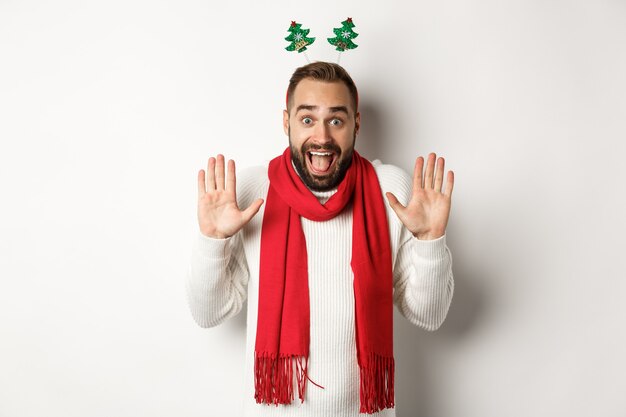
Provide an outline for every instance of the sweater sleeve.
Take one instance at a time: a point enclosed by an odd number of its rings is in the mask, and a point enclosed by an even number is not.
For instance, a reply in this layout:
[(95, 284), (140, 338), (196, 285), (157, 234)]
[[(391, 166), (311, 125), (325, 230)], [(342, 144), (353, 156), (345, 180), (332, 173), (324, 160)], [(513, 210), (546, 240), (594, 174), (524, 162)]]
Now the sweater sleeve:
[(445, 235), (437, 239), (428, 241), (418, 240), (404, 227), (403, 233), (408, 236), (399, 249), (394, 267), (394, 303), (405, 318), (414, 324), (426, 330), (433, 331), (440, 327), (446, 317), (452, 298), (454, 287), (451, 254), (445, 242)]
[(227, 319), (239, 313), (242, 308), (247, 296), (247, 286), (249, 275), (241, 238), (241, 232), (229, 238), (223, 239), (216, 239), (208, 237), (198, 231), (194, 243), (186, 283), (186, 289), (188, 304), (194, 319), (199, 326), (207, 328), (219, 325)]
[[(451, 253), (446, 244), (446, 236), (431, 240), (419, 240), (404, 226), (389, 205), (385, 197), (391, 237), (395, 255), (393, 269), (394, 303), (403, 316), (412, 323), (426, 330), (432, 331), (438, 329), (445, 319), (453, 296), (454, 285)], [(375, 163), (383, 194), (388, 191), (392, 192), (404, 206), (411, 196), (412, 178), (402, 170), (394, 166)]]

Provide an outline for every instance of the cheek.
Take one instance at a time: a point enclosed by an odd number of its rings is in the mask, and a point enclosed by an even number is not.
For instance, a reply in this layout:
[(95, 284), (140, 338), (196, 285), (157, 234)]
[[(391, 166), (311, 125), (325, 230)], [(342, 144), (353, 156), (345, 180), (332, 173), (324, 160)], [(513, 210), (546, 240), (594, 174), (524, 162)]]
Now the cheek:
[(302, 140), (301, 135), (297, 134), (299, 133), (293, 129), (291, 129), (289, 137), (289, 139), (291, 146), (299, 150), (300, 150), (302, 146), (304, 141)]
[(351, 148), (353, 145), (355, 137), (355, 131), (353, 130), (346, 130), (346, 131), (342, 133), (340, 141), (340, 147), (345, 150)]
[(306, 140), (308, 136), (308, 132), (307, 130), (297, 126), (291, 125), (290, 130), (290, 135), (292, 142), (301, 144)]

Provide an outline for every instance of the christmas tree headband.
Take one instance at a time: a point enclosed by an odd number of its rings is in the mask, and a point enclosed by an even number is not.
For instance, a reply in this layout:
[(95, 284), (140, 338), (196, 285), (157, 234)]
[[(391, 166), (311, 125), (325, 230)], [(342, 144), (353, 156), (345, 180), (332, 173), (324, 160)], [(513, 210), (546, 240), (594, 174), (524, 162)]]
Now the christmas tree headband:
[[(352, 18), (348, 17), (345, 21), (341, 22), (341, 27), (332, 29), (336, 37), (327, 38), (327, 40), (339, 52), (337, 62), (338, 65), (342, 53), (347, 50), (359, 47), (351, 40), (359, 35), (353, 31), (354, 25)], [(311, 63), (306, 53), (307, 47), (314, 43), (316, 37), (307, 37), (311, 29), (303, 29), (301, 24), (293, 20), (288, 30), (291, 33), (284, 39), (290, 42), (290, 45), (285, 48), (288, 51), (296, 51), (301, 54), (303, 51), (306, 58), (309, 63)]]
[[(358, 46), (352, 40), (359, 35), (353, 31), (354, 25), (352, 18), (348, 17), (345, 21), (341, 22), (341, 28), (332, 28), (336, 37), (327, 38), (328, 42), (335, 47), (335, 50), (339, 51), (337, 61), (338, 65), (342, 54), (346, 50), (358, 48)], [(293, 20), (288, 30), (291, 33), (284, 39), (291, 43), (285, 49), (288, 51), (296, 51), (300, 53), (304, 52), (305, 57), (310, 64), (310, 61), (306, 53), (307, 47), (314, 43), (316, 37), (307, 37), (311, 29), (302, 29), (301, 24)], [(358, 91), (355, 98), (358, 109)], [(288, 91), (286, 101), (288, 105)]]

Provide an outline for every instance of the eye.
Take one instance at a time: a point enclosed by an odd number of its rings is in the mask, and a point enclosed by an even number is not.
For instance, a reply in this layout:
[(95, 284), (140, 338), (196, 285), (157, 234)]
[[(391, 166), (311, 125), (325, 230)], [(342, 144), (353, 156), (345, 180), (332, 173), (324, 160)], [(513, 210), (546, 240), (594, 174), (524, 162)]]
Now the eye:
[(338, 119), (333, 119), (329, 122), (331, 126), (340, 126), (342, 124), (342, 120)]
[(313, 120), (309, 117), (305, 117), (302, 119), (302, 123), (306, 125), (309, 125), (313, 123)]

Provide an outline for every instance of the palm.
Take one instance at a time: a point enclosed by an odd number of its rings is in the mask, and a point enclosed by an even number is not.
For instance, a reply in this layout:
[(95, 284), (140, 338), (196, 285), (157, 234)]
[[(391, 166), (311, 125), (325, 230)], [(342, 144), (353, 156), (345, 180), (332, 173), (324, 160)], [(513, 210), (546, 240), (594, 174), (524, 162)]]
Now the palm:
[(407, 229), (420, 239), (434, 239), (443, 235), (446, 229), (451, 206), (451, 196), (454, 179), (452, 171), (448, 171), (445, 191), (442, 191), (444, 164), (443, 158), (439, 158), (435, 173), (435, 166), (436, 154), (430, 153), (424, 174), (423, 169), (424, 161), (422, 157), (417, 158), (413, 178), (413, 187), (411, 197), (406, 207), (402, 205), (392, 193), (386, 193), (391, 206)]
[(207, 180), (205, 184), (205, 173), (201, 169), (198, 175), (198, 221), (201, 232), (207, 236), (217, 238), (225, 238), (233, 235), (249, 222), (259, 209), (263, 199), (258, 199), (245, 210), (240, 210), (237, 203), (235, 190), (236, 186), (235, 167), (234, 161), (228, 161), (228, 179), (224, 173), (224, 157), (220, 154), (216, 158), (209, 158), (207, 170)]
[(217, 234), (227, 236), (232, 236), (240, 229), (240, 225), (244, 222), (242, 213), (237, 204), (229, 192), (216, 192), (211, 194), (207, 193), (199, 199), (198, 208), (198, 217), (200, 229), (208, 231), (212, 229), (216, 230)]

